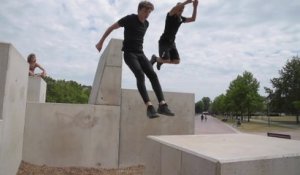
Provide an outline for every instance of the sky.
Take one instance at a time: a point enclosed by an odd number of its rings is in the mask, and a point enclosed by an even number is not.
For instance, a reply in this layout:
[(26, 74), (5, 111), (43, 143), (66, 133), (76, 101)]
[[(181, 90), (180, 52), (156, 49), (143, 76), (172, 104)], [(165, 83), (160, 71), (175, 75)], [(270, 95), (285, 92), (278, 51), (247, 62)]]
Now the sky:
[[(263, 87), (273, 87), (269, 80), (279, 76), (278, 71), (283, 68), (288, 60), (300, 54), (300, 0), (270, 0), (266, 1), (256, 0), (199, 0), (197, 17), (195, 22), (182, 24), (176, 36), (176, 43), (181, 59), (181, 63), (177, 65), (162, 65), (161, 71), (155, 70), (160, 80), (163, 91), (190, 93), (195, 94), (195, 102), (200, 101), (204, 97), (208, 97), (212, 100), (219, 95), (226, 93), (230, 83), (245, 71), (251, 72), (260, 84), (259, 94), (266, 95)], [(97, 67), (101, 54), (95, 49), (95, 45), (108, 27), (124, 16), (137, 12), (138, 0), (54, 0), (0, 0), (0, 42), (11, 43), (21, 54), (25, 60), (30, 53), (35, 53), (38, 61), (46, 70), (48, 75), (55, 79), (73, 80), (84, 85), (92, 85)], [(144, 52), (150, 60), (152, 54), (158, 54), (158, 40), (164, 29), (165, 14), (178, 2), (171, 0), (152, 0), (155, 9), (148, 18), (150, 25), (146, 33), (144, 41)], [(122, 88), (127, 89), (136, 89), (136, 81), (134, 76), (123, 61)], [(111, 38), (123, 39), (123, 28), (119, 28), (111, 33), (105, 42), (104, 49)], [(188, 17), (192, 15), (192, 4), (187, 4), (183, 16)], [(150, 83), (146, 78), (147, 89), (152, 90)]]

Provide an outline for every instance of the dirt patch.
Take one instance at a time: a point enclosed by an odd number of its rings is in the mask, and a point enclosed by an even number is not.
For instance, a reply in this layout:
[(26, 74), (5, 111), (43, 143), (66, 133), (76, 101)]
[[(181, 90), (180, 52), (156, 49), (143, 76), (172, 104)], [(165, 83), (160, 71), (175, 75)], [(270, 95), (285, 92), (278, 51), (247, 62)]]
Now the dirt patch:
[(111, 169), (93, 168), (73, 167), (50, 167), (43, 165), (44, 166), (39, 166), (35, 165), (22, 161), (19, 168), (17, 175), (143, 175), (145, 167), (141, 165), (118, 169)]

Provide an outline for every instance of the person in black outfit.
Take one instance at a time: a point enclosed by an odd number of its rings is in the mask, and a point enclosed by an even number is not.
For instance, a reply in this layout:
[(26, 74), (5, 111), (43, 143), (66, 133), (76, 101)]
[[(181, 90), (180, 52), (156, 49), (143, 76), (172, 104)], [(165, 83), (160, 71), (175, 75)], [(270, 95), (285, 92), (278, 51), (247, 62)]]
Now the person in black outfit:
[[(168, 12), (166, 18), (164, 31), (160, 38), (159, 43), (159, 57), (152, 55), (152, 57), (150, 61), (152, 65), (156, 62), (157, 62), (157, 69), (160, 70), (162, 64), (164, 63), (175, 64), (179, 64), (180, 60), (179, 54), (177, 48), (176, 49), (175, 39), (177, 32), (182, 23), (185, 23), (194, 22), (196, 18), (197, 12), (198, 0), (186, 0), (185, 2), (181, 3), (179, 3)], [(188, 18), (182, 16), (183, 11), (186, 4), (190, 4), (188, 3), (193, 3), (193, 10), (192, 17)]]
[[(154, 9), (153, 4), (148, 1), (141, 1), (138, 6), (138, 14), (134, 14), (128, 15), (122, 18), (108, 28), (103, 35), (100, 40), (96, 45), (97, 50), (100, 52), (102, 48), (105, 39), (112, 31), (121, 27), (124, 27), (124, 38), (122, 51), (124, 52), (124, 58), (125, 62), (129, 67), (134, 74), (137, 80), (137, 87), (142, 98), (147, 107), (147, 116), (150, 118), (155, 118), (160, 116), (157, 113), (170, 116), (175, 116), (169, 109), (165, 101), (163, 93), (157, 75), (153, 69), (151, 64), (145, 55), (143, 51), (143, 44), (144, 36), (149, 25), (147, 19), (150, 14)], [(159, 102), (158, 110), (156, 111), (151, 102), (148, 95), (145, 84), (145, 74), (149, 79)]]

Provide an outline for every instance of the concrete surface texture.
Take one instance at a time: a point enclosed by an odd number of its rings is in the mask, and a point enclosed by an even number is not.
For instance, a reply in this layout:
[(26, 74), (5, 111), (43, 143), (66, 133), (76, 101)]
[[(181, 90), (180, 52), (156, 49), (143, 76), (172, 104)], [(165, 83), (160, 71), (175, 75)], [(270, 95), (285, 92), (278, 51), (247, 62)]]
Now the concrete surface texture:
[[(246, 134), (212, 134), (208, 135), (170, 136), (150, 136), (149, 138), (161, 144), (161, 170), (164, 175), (172, 174), (189, 175), (241, 175), (239, 174), (248, 175), (281, 175), (283, 174), (296, 175), (300, 174), (300, 170), (299, 166), (300, 162), (300, 141), (266, 137), (267, 136), (262, 136)], [(180, 164), (180, 170), (170, 168), (175, 164)]]
[(29, 76), (28, 83), (27, 100), (29, 102), (34, 102), (45, 103), (46, 101), (46, 93), (47, 85), (45, 81), (40, 77), (36, 76)]
[(14, 47), (10, 44), (4, 43), (0, 43), (0, 122), (0, 135), (0, 175), (11, 175), (16, 174), (19, 165), (22, 159), (23, 135), (24, 130), (25, 114), (25, 110), (27, 98), (27, 92), (28, 74), (29, 66), (26, 61)]
[(121, 91), (122, 64), (122, 54), (121, 50), (122, 46), (122, 40), (116, 39), (112, 39), (104, 51), (99, 61), (97, 69), (89, 99), (89, 104), (95, 104), (99, 105), (103, 104), (108, 105), (120, 105)]
[[(147, 147), (146, 142), (148, 135), (167, 135), (190, 134), (194, 134), (194, 94), (185, 93), (165, 92), (164, 95), (169, 107), (176, 115), (172, 117), (163, 115), (155, 119), (149, 119), (146, 115), (146, 108), (137, 90), (127, 90), (123, 89), (122, 92), (121, 115), (120, 142), (120, 162), (119, 160), (120, 167), (130, 166), (140, 164), (144, 164), (147, 156), (147, 151), (153, 152), (151, 147)], [(151, 91), (149, 91), (149, 96), (156, 108), (157, 108), (158, 104), (155, 94)]]
[(24, 139), (23, 160), (38, 165), (45, 165), (57, 167), (77, 166), (90, 167), (97, 167), (114, 168), (118, 167), (118, 160), (120, 108), (119, 106), (113, 106), (73, 104), (36, 103), (27, 103), (26, 116), (26, 121)]

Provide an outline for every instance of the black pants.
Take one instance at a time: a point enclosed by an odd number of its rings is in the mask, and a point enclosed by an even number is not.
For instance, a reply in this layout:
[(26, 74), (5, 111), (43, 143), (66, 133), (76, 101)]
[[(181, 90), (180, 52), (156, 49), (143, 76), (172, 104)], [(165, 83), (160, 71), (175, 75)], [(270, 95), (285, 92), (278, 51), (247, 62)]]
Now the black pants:
[(124, 58), (125, 62), (134, 74), (136, 78), (137, 82), (137, 87), (141, 96), (142, 96), (144, 103), (150, 102), (149, 97), (146, 88), (145, 81), (145, 77), (144, 73), (149, 78), (150, 82), (159, 102), (163, 101), (164, 99), (163, 93), (156, 73), (155, 72), (151, 64), (145, 55), (142, 53), (124, 52)]

